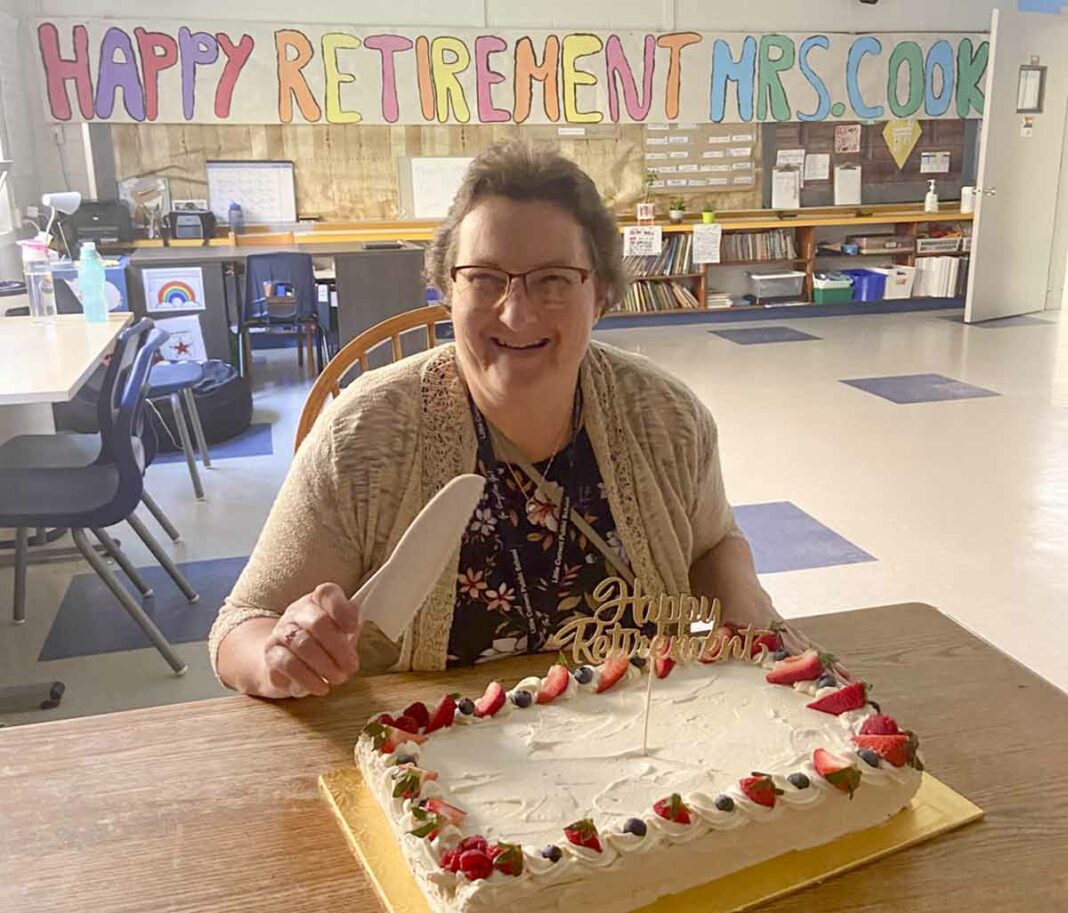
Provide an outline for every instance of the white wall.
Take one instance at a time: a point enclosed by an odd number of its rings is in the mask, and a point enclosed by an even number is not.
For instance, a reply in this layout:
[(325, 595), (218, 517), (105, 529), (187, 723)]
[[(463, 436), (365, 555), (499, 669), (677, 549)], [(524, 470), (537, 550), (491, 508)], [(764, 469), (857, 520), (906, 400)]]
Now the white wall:
[[(362, 0), (317, 0), (295, 9), (291, 0), (184, 0), (179, 11), (183, 19), (216, 19), (382, 25), (447, 25), (477, 27), (486, 25), (551, 28), (576, 27), (723, 30), (777, 30), (892, 31), (896, 30), (987, 31), (994, 6), (1015, 7), (1013, 0), (894, 0), (884, 0), (872, 6), (856, 0), (591, 0), (541, 0), (525, 4), (515, 0), (409, 0), (392, 4)], [(166, 12), (147, 12), (144, 0), (81, 0), (75, 5), (66, 0), (26, 0), (21, 4), (33, 14), (56, 16), (71, 15), (74, 6), (78, 16), (166, 18)]]

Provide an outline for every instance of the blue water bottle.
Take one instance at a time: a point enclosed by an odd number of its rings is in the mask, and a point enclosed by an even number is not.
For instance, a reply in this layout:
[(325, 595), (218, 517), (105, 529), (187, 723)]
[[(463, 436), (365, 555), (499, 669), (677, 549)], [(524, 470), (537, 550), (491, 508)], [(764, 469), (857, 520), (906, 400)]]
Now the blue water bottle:
[(78, 277), (81, 300), (85, 320), (90, 323), (105, 323), (108, 318), (108, 308), (105, 290), (106, 274), (104, 266), (92, 240), (81, 243)]

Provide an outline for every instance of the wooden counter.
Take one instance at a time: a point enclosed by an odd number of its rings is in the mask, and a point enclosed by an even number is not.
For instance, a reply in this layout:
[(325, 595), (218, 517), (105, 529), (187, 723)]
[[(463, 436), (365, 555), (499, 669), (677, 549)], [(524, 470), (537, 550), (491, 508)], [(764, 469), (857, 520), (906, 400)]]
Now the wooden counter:
[[(541, 655), (450, 672), (357, 679), (327, 698), (274, 703), (236, 697), (0, 730), (0, 909), (6, 913), (194, 911), (278, 913), (379, 913), (382, 907), (317, 792), (316, 776), (351, 761), (358, 730), (372, 712), (451, 691), (480, 692), (490, 673), (509, 683), (529, 672), (544, 670), (552, 658)], [(927, 605), (907, 604), (802, 619), (797, 626), (836, 653), (853, 674), (875, 682), (878, 701), (920, 734), (925, 760), (932, 773), (985, 809), (985, 820), (776, 902), (760, 913), (809, 913), (815, 911), (946, 913), (947, 909), (1037, 913), (1065, 911), (1068, 890), (1068, 697)]]

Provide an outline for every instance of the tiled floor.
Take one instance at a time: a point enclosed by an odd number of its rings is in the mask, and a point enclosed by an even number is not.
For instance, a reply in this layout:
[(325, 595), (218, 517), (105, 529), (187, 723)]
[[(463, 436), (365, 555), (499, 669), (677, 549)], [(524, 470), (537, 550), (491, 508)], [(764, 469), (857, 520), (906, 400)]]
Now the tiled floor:
[[(932, 312), (838, 317), (817, 321), (820, 337), (801, 345), (729, 345), (700, 325), (634, 327), (600, 331), (602, 340), (649, 355), (690, 384), (717, 416), (726, 483), (741, 524), (752, 537), (763, 580), (784, 615), (795, 616), (910, 600), (928, 601), (1063, 688), (1068, 689), (1068, 339), (1068, 322), (1054, 312), (997, 333), (982, 333)], [(189, 664), (188, 674), (175, 679), (154, 649), (130, 649), (140, 635), (114, 606), (108, 609), (84, 563), (71, 561), (31, 567), (28, 623), (18, 628), (0, 620), (0, 685), (60, 679), (68, 686), (60, 708), (0, 720), (15, 723), (202, 698), (222, 693), (210, 672), (202, 633), (225, 586), (251, 548), (289, 461), (296, 416), (310, 382), (298, 371), (292, 351), (259, 353), (254, 422), (261, 425), (244, 440), (215, 448), (215, 467), (203, 472), (208, 500), (194, 502), (183, 462), (157, 463), (148, 471), (149, 488), (185, 536), (169, 549), (204, 593), (202, 604), (191, 608), (158, 569), (152, 570), (157, 612)], [(999, 395), (901, 408), (840, 381), (934, 374)], [(127, 530), (118, 531), (138, 567), (156, 563)], [(0, 612), (8, 612), (11, 570), (0, 566)], [(746, 329), (770, 329), (754, 321)]]

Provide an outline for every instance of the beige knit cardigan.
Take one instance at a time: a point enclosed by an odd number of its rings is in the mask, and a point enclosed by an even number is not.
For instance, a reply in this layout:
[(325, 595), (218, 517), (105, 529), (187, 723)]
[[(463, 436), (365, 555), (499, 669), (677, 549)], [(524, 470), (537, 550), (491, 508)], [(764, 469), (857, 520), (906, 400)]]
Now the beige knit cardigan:
[[(465, 386), (457, 368), (454, 346), (446, 345), (360, 376), (324, 411), (297, 454), (249, 560), (213, 625), (208, 645), (214, 665), (220, 642), (233, 628), (252, 617), (277, 617), (288, 605), (323, 582), (334, 582), (350, 593), (384, 561), (421, 508), (449, 480), (476, 467), (476, 441)], [(740, 535), (723, 489), (715, 421), (691, 390), (645, 358), (592, 342), (580, 370), (585, 426), (595, 454), (617, 530), (635, 574), (651, 592), (688, 593), (691, 564), (727, 535)], [(434, 670), (445, 668), (457, 586), (458, 544), (456, 554), (402, 639), (396, 669)]]

